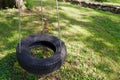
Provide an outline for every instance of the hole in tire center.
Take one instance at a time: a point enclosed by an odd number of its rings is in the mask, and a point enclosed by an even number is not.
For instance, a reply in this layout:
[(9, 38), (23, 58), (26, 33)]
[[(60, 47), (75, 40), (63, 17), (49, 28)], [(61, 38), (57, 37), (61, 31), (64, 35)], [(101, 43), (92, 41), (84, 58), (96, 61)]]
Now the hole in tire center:
[(51, 49), (45, 46), (41, 45), (37, 45), (37, 46), (32, 47), (30, 51), (30, 52), (34, 57), (39, 58), (47, 58), (51, 57), (54, 53), (55, 52)]

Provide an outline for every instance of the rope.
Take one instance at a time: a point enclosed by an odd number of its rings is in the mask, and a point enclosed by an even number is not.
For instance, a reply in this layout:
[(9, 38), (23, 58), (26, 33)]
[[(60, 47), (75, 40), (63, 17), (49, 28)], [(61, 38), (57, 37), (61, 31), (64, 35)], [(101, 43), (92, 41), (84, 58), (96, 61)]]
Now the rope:
[(58, 20), (58, 35), (61, 40), (61, 35), (60, 32), (61, 34), (60, 22), (59, 14), (58, 5), (58, 0), (56, 0), (56, 13)]
[(18, 28), (19, 36), (19, 53), (21, 53), (21, 16), (20, 5), (20, 1), (22, 0), (19, 0), (18, 3), (18, 19), (19, 17), (18, 21), (18, 25), (19, 29)]
[(41, 19), (42, 23), (41, 21), (43, 30), (44, 29), (44, 25), (43, 27), (44, 24), (43, 23), (43, 10), (42, 5), (43, 7), (42, 2), (42, 0), (41, 1), (40, 5), (41, 7)]
[[(60, 22), (59, 14), (58, 5), (58, 0), (56, 0), (56, 13), (58, 20), (58, 35), (61, 40), (61, 33)], [(60, 51), (61, 49), (61, 41), (60, 42)]]

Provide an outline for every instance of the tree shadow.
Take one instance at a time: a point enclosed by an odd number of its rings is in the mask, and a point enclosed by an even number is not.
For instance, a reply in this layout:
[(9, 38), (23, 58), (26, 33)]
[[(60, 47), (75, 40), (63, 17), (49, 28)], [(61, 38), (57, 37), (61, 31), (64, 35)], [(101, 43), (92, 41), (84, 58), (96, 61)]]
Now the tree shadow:
[[(13, 12), (9, 12), (9, 8), (8, 10), (1, 10), (0, 13), (2, 16), (0, 16), (0, 43), (1, 47), (0, 45), (0, 79), (3, 80), (1, 79), (8, 80), (10, 79), (15, 80), (37, 80), (37, 77), (33, 74), (25, 72), (27, 73), (24, 73), (22, 72), (23, 70), (19, 65), (16, 58), (16, 54), (15, 50), (17, 45), (19, 41), (18, 24), (18, 19), (17, 12), (13, 10)], [(32, 22), (28, 17), (28, 19), (24, 21), (22, 20), (22, 33), (20, 33), (24, 36), (22, 38), (26, 36), (27, 35), (29, 35), (34, 33), (36, 33), (32, 31), (38, 27), (35, 28), (33, 27), (39, 25), (37, 24), (29, 25), (31, 24), (28, 24), (30, 21), (31, 23), (32, 24)], [(29, 26), (31, 27), (26, 27), (28, 26), (31, 25)], [(23, 19), (25, 17), (21, 18)], [(28, 30), (26, 29), (28, 28)]]
[[(63, 13), (60, 13), (61, 17), (66, 20), (68, 20), (66, 24), (68, 25), (63, 27), (66, 27), (61, 29), (64, 30), (68, 31), (68, 29), (72, 28), (73, 25), (77, 25), (75, 26), (79, 28), (73, 29), (73, 31), (71, 32), (68, 33), (70, 34), (65, 34), (61, 36), (68, 41), (67, 43), (68, 45), (68, 42), (77, 42), (82, 41), (86, 47), (83, 48), (87, 48), (85, 49), (86, 51), (88, 47), (90, 49), (92, 49), (95, 53), (101, 57), (105, 57), (101, 59), (103, 59), (103, 61), (107, 58), (111, 63), (110, 65), (106, 65), (110, 63), (107, 63), (99, 64), (95, 66), (94, 67), (99, 70), (106, 74), (109, 73), (110, 75), (113, 74), (114, 76), (119, 74), (116, 72), (114, 72), (114, 70), (110, 68), (112, 64), (113, 65), (118, 64), (116, 67), (118, 71), (120, 68), (119, 69), (120, 62), (119, 64), (120, 58), (120, 46), (118, 45), (120, 42), (120, 25), (118, 19), (119, 21), (118, 15), (110, 13), (105, 13), (101, 11), (95, 11), (99, 14), (97, 15), (90, 15), (88, 19), (90, 20), (88, 21), (84, 21), (75, 19), (75, 18), (70, 17)], [(83, 34), (76, 29), (83, 29), (91, 34), (92, 35), (87, 35), (87, 36)], [(84, 15), (81, 15), (84, 20)], [(117, 75), (115, 78), (118, 79)], [(104, 14), (105, 15), (100, 15), (100, 14)], [(85, 16), (87, 17), (89, 16), (87, 15)], [(74, 46), (73, 44), (70, 46)], [(82, 53), (79, 54), (83, 54), (83, 51)], [(110, 17), (111, 15), (112, 17), (112, 18)], [(113, 62), (110, 61), (113, 60)], [(77, 44), (80, 45), (82, 44)], [(114, 15), (114, 19), (113, 17)], [(70, 55), (70, 52), (69, 53)]]
[[(111, 60), (111, 59), (117, 63), (118, 64), (119, 64), (120, 58), (120, 53), (119, 55), (120, 49), (120, 45), (119, 47), (120, 39), (120, 25), (117, 16), (118, 18), (118, 14), (116, 17), (114, 14), (110, 13), (104, 13), (106, 15), (99, 15), (103, 13), (104, 12), (100, 11), (95, 11), (100, 14), (96, 15), (88, 15), (89, 13), (89, 11), (87, 15), (85, 14), (80, 14), (81, 18), (82, 16), (81, 20), (76, 18), (71, 17), (66, 14), (63, 12), (60, 13), (60, 18), (65, 21), (63, 22), (64, 24), (61, 28), (63, 33), (62, 34), (63, 39), (65, 39), (66, 44), (70, 44), (66, 41), (68, 41), (72, 44), (71, 46), (75, 47), (73, 46), (75, 45), (70, 42), (83, 42), (85, 46), (82, 53), (78, 53), (81, 54), (87, 53), (86, 52), (86, 47), (90, 49), (92, 49), (95, 53), (96, 54), (101, 55)], [(8, 16), (5, 18), (0, 15), (0, 17), (3, 17), (0, 20), (0, 36), (1, 40), (0, 41), (0, 45), (2, 45), (0, 48), (0, 55), (6, 56), (2, 58), (0, 56), (0, 79), (7, 79), (20, 80), (20, 79), (24, 80), (28, 79), (29, 80), (34, 80), (36, 79), (35, 75), (31, 74), (28, 73), (24, 75), (21, 71), (23, 69), (19, 69), (18, 71), (14, 69), (14, 64), (17, 62), (15, 52), (15, 48), (18, 42), (18, 35), (16, 38), (16, 36), (18, 29), (18, 19), (15, 17), (17, 16), (16, 13), (12, 13), (16, 15), (10, 16)], [(22, 31), (23, 37), (24, 37), (31, 34), (39, 32), (38, 31), (38, 25), (42, 25), (39, 23), (40, 24), (36, 23), (36, 24), (29, 18), (21, 17), (25, 20), (22, 23)], [(62, 76), (66, 75), (68, 76), (67, 77), (71, 77), (70, 76), (70, 74), (75, 72), (74, 70), (78, 71), (81, 71), (78, 69), (71, 68), (71, 69), (62, 69), (65, 71), (60, 72)], [(50, 18), (50, 22), (52, 23), (56, 22), (56, 17), (48, 17)], [(99, 65), (94, 67), (104, 72), (106, 72), (106, 71), (101, 69), (102, 64)], [(73, 27), (73, 32), (69, 32), (69, 34), (63, 34), (66, 32), (70, 29), (72, 29)], [(89, 16), (89, 21), (83, 21), (84, 18)], [(79, 74), (79, 73), (83, 74), (81, 73), (83, 72), (78, 72), (76, 78), (78, 75), (80, 79), (84, 76), (83, 75), (79, 76)], [(115, 17), (113, 21), (109, 16), (112, 16), (113, 14)], [(83, 34), (84, 32), (85, 30), (85, 34), (87, 31), (90, 35), (86, 34), (87, 35)], [(81, 8), (78, 7), (76, 8), (80, 11)], [(104, 68), (108, 68), (108, 66), (104, 65), (102, 66), (107, 66)], [(69, 7), (72, 7), (71, 6), (67, 5), (65, 6)], [(58, 29), (54, 28), (54, 32), (55, 31)], [(72, 5), (73, 9), (77, 7), (74, 7)], [(90, 10), (86, 9), (84, 10), (88, 11)], [(73, 55), (69, 55), (72, 57), (73, 59)], [(112, 70), (110, 70), (110, 73), (112, 73)], [(83, 31), (81, 32), (82, 31), (78, 31), (82, 29)], [(73, 25), (75, 25), (74, 29), (73, 26)], [(39, 22), (36, 18), (35, 20), (36, 20)], [(71, 59), (71, 60), (75, 61), (72, 59)], [(33, 16), (36, 17), (38, 16)], [(77, 44), (80, 45), (82, 44)], [(69, 75), (66, 74), (68, 73)], [(71, 64), (70, 62), (69, 64)], [(51, 3), (50, 4), (51, 6)], [(75, 28), (76, 27), (78, 28)], [(109, 70), (108, 71), (109, 73)]]
[[(65, 19), (63, 20), (67, 20), (69, 21), (65, 24), (68, 26), (63, 26), (65, 27), (61, 29), (63, 30), (67, 30), (73, 26), (74, 25), (78, 25), (75, 27), (79, 27), (76, 29), (81, 29), (81, 28), (86, 30), (87, 31), (92, 34), (91, 36), (87, 36), (83, 35), (82, 34), (78, 32), (79, 33), (72, 33), (63, 35), (63, 37), (67, 38), (68, 39), (70, 40), (68, 41), (78, 41), (82, 40), (88, 47), (92, 49), (96, 52), (101, 53), (99, 54), (110, 58), (111, 58), (117, 62), (119, 62), (120, 55), (119, 53), (120, 49), (119, 51), (120, 46), (118, 44), (120, 41), (120, 26), (119, 21), (112, 20), (109, 16), (99, 15), (93, 15), (89, 17), (90, 21), (88, 22), (80, 20), (76, 20), (75, 18), (72, 18), (63, 13), (60, 13), (61, 18)], [(104, 14), (113, 15), (111, 12), (111, 14), (107, 13)], [(98, 11), (99, 14), (104, 13)], [(84, 20), (84, 15), (81, 15), (83, 18)], [(74, 32), (78, 30), (73, 30)]]
[(9, 80), (10, 79), (14, 80), (18, 79), (16, 80), (22, 80), (20, 79), (25, 80), (37, 80), (37, 76), (35, 76), (35, 75), (24, 71), (20, 66), (17, 61), (16, 57), (16, 53), (14, 52), (15, 53), (10, 53), (6, 56), (4, 58), (0, 59), (0, 79)]
[(8, 55), (1, 59), (0, 60), (0, 79), (6, 79), (7, 77), (7, 79), (11, 78), (12, 74), (14, 70), (13, 71), (13, 66), (16, 60), (15, 53), (9, 53)]
[[(112, 21), (109, 17), (101, 16), (92, 16), (91, 19), (92, 17), (92, 22), (90, 23), (84, 23), (89, 25), (87, 26), (89, 27), (85, 27), (85, 29), (86, 29), (95, 35), (93, 36), (95, 37), (90, 37), (86, 38), (86, 43), (90, 45), (91, 48), (95, 50), (95, 51), (100, 53), (104, 56), (111, 58), (117, 62), (119, 62), (119, 56), (120, 58), (119, 50), (120, 46), (118, 46), (118, 45), (120, 38), (120, 27), (119, 22), (115, 21)], [(118, 43), (116, 42), (117, 40), (118, 42)], [(96, 25), (93, 24), (98, 24)], [(92, 27), (94, 28), (91, 28)], [(93, 30), (90, 30), (91, 29)]]

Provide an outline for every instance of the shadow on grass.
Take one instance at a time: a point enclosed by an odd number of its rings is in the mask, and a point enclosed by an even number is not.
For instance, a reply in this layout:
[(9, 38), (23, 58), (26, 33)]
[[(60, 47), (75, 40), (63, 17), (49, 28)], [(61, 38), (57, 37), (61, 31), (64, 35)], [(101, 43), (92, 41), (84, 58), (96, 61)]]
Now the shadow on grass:
[(95, 50), (95, 52), (99, 52), (100, 53), (104, 56), (108, 57), (112, 59), (118, 63), (120, 61), (119, 57), (120, 58), (119, 50), (120, 46), (118, 44), (120, 41), (119, 42), (120, 38), (120, 27), (119, 22), (115, 21), (112, 21), (109, 17), (101, 16), (92, 16), (91, 18), (92, 22), (90, 23), (84, 23), (88, 25), (88, 26), (84, 28), (89, 31), (93, 34), (95, 35), (92, 37), (90, 37), (86, 38), (85, 42), (87, 43), (89, 47)]
[[(107, 59), (107, 60), (112, 63), (109, 66), (105, 65), (107, 63), (101, 64), (97, 65), (99, 66), (94, 66), (98, 69), (106, 74), (107, 74), (107, 72), (114, 75), (115, 77), (116, 73), (116, 72), (113, 71), (113, 67), (112, 69), (105, 69), (111, 67), (111, 65), (116, 65), (114, 64), (120, 65), (120, 47), (118, 44), (120, 44), (120, 22), (119, 20), (120, 16), (115, 14), (109, 13), (108, 13), (101, 11), (96, 10), (95, 12), (97, 13), (93, 14), (90, 14), (90, 16), (88, 11), (87, 16), (85, 12), (85, 15), (79, 15), (83, 18), (81, 20), (77, 18), (70, 16), (67, 15), (66, 12), (60, 13), (60, 17), (68, 22), (66, 24), (66, 22), (64, 23), (68, 26), (64, 26), (62, 29), (64, 33), (68, 33), (66, 32), (75, 25), (78, 28), (74, 29), (74, 27), (71, 33), (70, 31), (69, 34), (66, 34), (62, 35), (63, 38), (67, 40), (67, 45), (69, 41), (70, 42), (82, 42), (86, 45), (86, 49), (85, 50), (89, 49), (88, 48), (93, 50), (97, 55), (105, 57), (103, 59), (103, 61)], [(92, 35), (83, 35), (84, 31), (80, 32), (79, 31), (78, 29), (83, 29), (91, 34)], [(119, 66), (116, 66), (117, 70), (119, 70), (120, 69)], [(89, 18), (89, 21), (82, 21), (84, 20), (88, 20)], [(79, 8), (80, 10), (82, 9), (80, 8)], [(73, 45), (72, 43), (71, 47)], [(112, 60), (113, 62), (113, 63), (111, 62)], [(80, 45), (82, 44), (77, 44)], [(84, 53), (79, 53), (82, 54)], [(65, 5), (64, 7), (66, 7)], [(108, 62), (107, 64), (109, 64)], [(116, 77), (117, 79), (117, 76)]]
[[(80, 27), (76, 29), (80, 29), (82, 28), (91, 33), (93, 35), (91, 36), (87, 36), (87, 37), (78, 32), (79, 33), (71, 34), (72, 33), (65, 35), (62, 36), (66, 38), (70, 40), (68, 41), (78, 41), (82, 40), (88, 47), (92, 49), (96, 52), (101, 53), (99, 54), (110, 58), (114, 60), (118, 63), (120, 60), (119, 61), (120, 55), (120, 49), (119, 51), (120, 46), (117, 44), (120, 43), (120, 26), (119, 21), (115, 21), (110, 18), (111, 17), (106, 16), (98, 15), (100, 16), (96, 15), (90, 16), (90, 22), (79, 21), (74, 18), (68, 17), (66, 14), (62, 13), (60, 15), (64, 20), (68, 20), (68, 23), (65, 24), (68, 26), (63, 26), (65, 27), (61, 29), (64, 30), (66, 30), (72, 27), (72, 25), (78, 25), (75, 27)], [(108, 13), (99, 12), (100, 14), (104, 13), (102, 14), (106, 14)], [(78, 31), (73, 29), (74, 33), (76, 31)], [(111, 15), (113, 15), (112, 13)]]
[[(10, 12), (6, 10), (6, 12), (3, 11), (5, 10), (1, 11), (0, 12), (2, 16), (0, 18), (0, 40), (1, 38), (0, 43), (0, 80), (12, 80), (10, 79), (15, 80), (36, 80), (37, 77), (34, 75), (29, 73), (25, 73), (25, 74), (22, 72), (23, 70), (19, 65), (17, 62), (15, 50), (18, 43), (18, 19), (16, 14), (17, 12), (14, 13), (14, 12), (8, 15), (9, 14), (5, 14)], [(35, 32), (31, 31), (37, 28), (34, 28), (34, 26), (38, 26), (36, 24), (32, 25), (28, 28), (28, 30), (26, 30), (27, 28), (25, 27), (29, 25), (26, 24), (31, 21), (32, 23), (32, 21), (28, 19), (28, 20), (23, 21), (22, 26), (22, 35), (24, 36), (29, 35)]]
[(10, 79), (11, 78), (14, 71), (13, 68), (13, 66), (16, 61), (15, 53), (9, 53), (8, 55), (1, 59), (0, 60), (0, 79), (7, 79), (5, 78)]
[[(88, 10), (86, 9), (81, 12), (84, 12), (85, 10), (85, 14), (79, 16), (83, 17), (82, 18), (78, 20), (78, 18), (76, 18), (73, 16), (71, 16), (71, 17), (64, 13), (67, 13), (65, 12), (60, 13), (60, 18), (63, 20), (65, 20), (64, 24), (66, 24), (61, 27), (63, 34), (62, 36), (65, 40), (66, 44), (70, 44), (66, 41), (69, 41), (70, 43), (75, 42), (83, 42), (86, 47), (85, 48), (80, 54), (89, 53), (85, 50), (87, 50), (87, 48), (92, 49), (95, 53), (96, 54), (104, 56), (104, 57), (114, 61), (119, 65), (120, 65), (119, 60), (120, 62), (120, 45), (119, 47), (120, 41), (120, 23), (119, 19), (120, 17), (117, 15), (106, 13), (99, 11), (94, 11), (98, 13), (99, 14), (93, 15), (89, 15), (89, 12), (87, 12), (92, 10)], [(18, 26), (17, 28), (18, 24), (17, 19), (13, 18), (13, 15), (12, 17), (2, 18), (6, 20), (2, 20), (1, 18), (0, 23), (0, 37), (1, 39), (0, 44), (2, 45), (0, 49), (2, 55), (6, 55), (5, 57), (1, 58), (0, 59), (0, 79), (11, 79), (15, 80), (26, 79), (30, 80), (35, 79), (35, 76), (31, 74), (26, 73), (25, 76), (24, 76), (20, 70), (22, 70), (21, 69), (16, 72), (18, 70), (14, 70), (14, 65), (16, 62), (15, 51), (11, 51), (15, 53), (9, 53), (14, 47), (14, 50), (18, 41), (17, 37), (14, 36), (17, 34)], [(23, 36), (30, 34), (37, 33), (37, 28), (34, 27), (39, 25), (38, 24), (34, 24), (30, 18), (25, 19), (25, 17), (22, 25)], [(61, 69), (65, 71), (60, 71), (60, 75), (61, 75), (65, 78), (69, 79), (70, 76), (72, 80), (73, 79), (76, 77), (81, 79), (85, 76), (82, 75), (82, 69), (81, 71), (78, 69), (73, 68), (69, 69), (68, 68), (66, 69)], [(95, 66), (95, 67), (100, 70), (106, 74), (108, 74), (105, 72), (113, 73), (113, 69), (107, 69), (107, 72), (106, 69), (106, 68), (110, 68), (107, 66), (109, 65), (99, 64)], [(49, 17), (50, 19), (51, 24), (52, 22), (56, 22), (56, 18), (54, 17)], [(61, 5), (64, 6), (71, 7), (79, 10), (80, 12), (81, 8), (67, 5)], [(75, 62), (74, 61), (73, 55), (69, 55), (72, 57), (70, 59), (69, 57), (67, 58), (71, 60), (71, 62)], [(110, 17), (109, 16), (113, 16), (117, 18), (115, 19), (114, 19)], [(83, 21), (84, 19), (88, 20), (90, 21)], [(90, 35), (86, 34), (86, 32), (90, 33)], [(49, 3), (50, 6), (53, 3)], [(54, 31), (57, 31), (57, 29), (54, 29)], [(72, 32), (68, 31), (72, 29)], [(66, 32), (68, 32), (68, 34), (64, 34)], [(73, 43), (72, 45), (69, 45), (74, 47)], [(4, 51), (7, 51), (7, 53), (4, 53)], [(81, 74), (81, 76), (79, 76), (79, 74), (80, 72)], [(76, 26), (73, 28), (74, 24)], [(28, 78), (27, 74), (28, 75), (30, 76)], [(79, 55), (78, 58), (76, 59), (79, 59)], [(47, 5), (47, 4), (48, 3), (44, 4)], [(108, 16), (104, 16), (107, 15), (109, 15)], [(36, 17), (35, 15), (34, 19)], [(79, 44), (77, 45), (82, 45), (80, 44)], [(70, 61), (69, 64), (71, 64)], [(75, 74), (71, 74), (73, 73), (75, 73)], [(68, 71), (68, 75), (67, 73)]]
[(94, 67), (96, 67), (96, 68), (101, 70), (101, 71), (106, 73), (107, 74), (114, 73), (114, 72), (111, 68), (110, 70), (110, 66), (107, 64), (100, 63)]
[[(95, 53), (96, 54), (100, 56), (104, 56), (106, 58), (102, 59), (105, 60), (107, 58), (110, 62), (111, 60), (113, 61), (117, 64), (120, 65), (120, 46), (117, 44), (120, 44), (120, 22), (119, 20), (120, 16), (115, 14), (110, 13), (97, 10), (93, 11), (93, 10), (89, 9), (82, 8), (68, 4), (64, 3), (60, 4), (60, 6), (64, 7), (68, 7), (64, 9), (60, 8), (60, 10), (63, 12), (60, 12), (60, 19), (63, 20), (64, 25), (61, 26), (61, 29), (63, 33), (61, 33), (63, 38), (66, 40), (66, 44), (70, 44), (67, 42), (83, 42), (85, 44), (86, 48), (85, 50), (87, 50), (87, 48), (92, 49)], [(109, 69), (108, 71), (105, 71), (104, 68), (108, 68), (108, 66), (107, 65), (103, 65), (106, 63), (102, 64), (99, 65), (94, 67), (100, 70), (106, 74), (108, 74), (105, 72), (113, 73), (114, 72), (113, 69)], [(71, 9), (76, 10), (76, 8), (78, 12), (75, 12), (77, 13), (70, 16), (67, 14), (70, 14), (71, 13), (66, 11), (70, 11), (66, 9)], [(77, 14), (79, 14), (80, 17), (81, 15), (81, 19), (73, 16)], [(85, 32), (87, 32), (91, 34), (91, 35), (88, 34), (84, 35)], [(51, 21), (51, 22), (55, 22), (55, 18)], [(68, 30), (73, 29), (71, 32)], [(101, 67), (102, 65), (103, 69), (102, 71)], [(56, 31), (57, 31), (57, 29), (53, 29)], [(114, 65), (114, 63), (110, 64), (113, 65)], [(117, 68), (118, 69), (119, 69), (118, 65)], [(92, 10), (93, 12), (93, 14), (92, 15)], [(82, 28), (83, 30), (83, 31), (81, 30)], [(73, 45), (72, 43), (71, 47)], [(74, 28), (72, 27), (75, 26)], [(77, 44), (80, 45), (82, 44)], [(84, 53), (79, 53), (82, 54)], [(72, 54), (71, 56), (73, 57)], [(75, 28), (76, 27), (78, 28)]]
[(0, 60), (0, 79), (3, 80), (11, 80), (9, 79), (16, 80), (37, 80), (37, 77), (33, 74), (28, 73), (23, 71), (23, 70), (19, 65), (16, 58), (16, 53), (9, 53), (9, 54)]

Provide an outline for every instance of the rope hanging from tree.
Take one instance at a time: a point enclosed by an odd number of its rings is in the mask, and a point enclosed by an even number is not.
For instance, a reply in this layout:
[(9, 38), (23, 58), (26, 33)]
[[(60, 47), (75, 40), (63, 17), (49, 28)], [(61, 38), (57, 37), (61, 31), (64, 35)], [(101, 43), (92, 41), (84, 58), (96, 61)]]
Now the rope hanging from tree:
[(19, 0), (18, 3), (18, 19), (19, 17), (18, 24), (19, 29), (18, 27), (19, 37), (19, 52), (21, 52), (21, 15), (20, 4), (21, 6), (20, 1), (22, 0)]
[[(18, 23), (19, 29), (18, 27), (19, 37), (19, 44), (20, 42), (19, 47), (19, 51), (21, 51), (21, 36), (22, 38), (21, 29), (21, 9), (20, 11), (21, 3), (20, 5), (21, 0), (19, 0), (18, 3), (18, 16), (19, 20)], [(56, 13), (58, 24), (58, 35), (61, 40), (61, 34), (60, 21), (59, 15), (58, 4), (58, 0), (56, 0)], [(41, 3), (41, 17), (42, 17), (41, 19), (42, 23), (41, 21), (42, 25), (43, 28), (43, 4), (42, 0), (41, 1), (40, 5)]]

